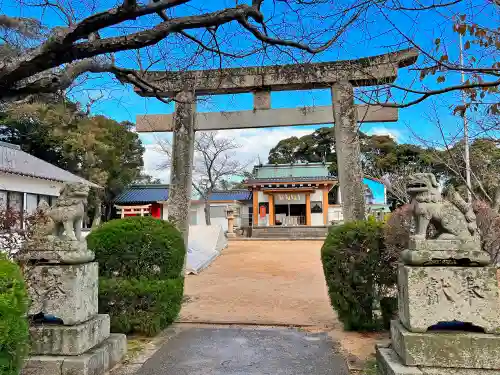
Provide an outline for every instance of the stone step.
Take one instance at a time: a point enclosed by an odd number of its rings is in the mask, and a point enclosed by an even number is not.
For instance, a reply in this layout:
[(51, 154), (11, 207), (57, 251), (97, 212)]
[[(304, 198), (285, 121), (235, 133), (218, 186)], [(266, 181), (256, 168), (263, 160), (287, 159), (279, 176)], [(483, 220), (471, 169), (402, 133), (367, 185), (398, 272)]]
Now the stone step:
[(258, 227), (252, 229), (252, 238), (308, 238), (319, 237), (323, 238), (326, 237), (329, 227)]
[(31, 351), (31, 355), (80, 355), (99, 344), (109, 337), (110, 333), (110, 317), (106, 314), (100, 314), (95, 317), (83, 323), (72, 326), (68, 326), (48, 324), (30, 325)]
[(399, 321), (396, 320), (391, 322), (391, 336), (394, 350), (400, 358), (403, 364), (410, 366), (419, 366), (457, 368), (488, 369), (500, 369), (500, 358), (499, 354), (500, 346), (500, 336), (474, 332), (437, 331), (433, 331), (425, 333), (416, 333), (406, 330)]
[(103, 374), (120, 362), (126, 353), (127, 348), (126, 337), (124, 334), (112, 334), (106, 340), (96, 347), (81, 355), (75, 356), (31, 356), (25, 361), (25, 365), (20, 375), (90, 375)]
[(377, 346), (376, 352), (377, 362), (377, 369), (378, 375), (500, 375), (500, 370), (477, 369), (463, 368), (426, 367), (414, 366), (405, 366), (396, 352), (391, 348), (387, 347)]

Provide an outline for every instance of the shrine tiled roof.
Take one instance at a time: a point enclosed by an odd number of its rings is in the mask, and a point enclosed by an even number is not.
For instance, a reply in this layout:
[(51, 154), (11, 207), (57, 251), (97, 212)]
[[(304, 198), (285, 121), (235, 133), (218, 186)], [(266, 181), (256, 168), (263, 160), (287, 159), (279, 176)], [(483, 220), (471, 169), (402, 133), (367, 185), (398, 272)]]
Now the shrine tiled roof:
[(234, 189), (236, 190), (220, 191), (214, 191), (209, 198), (210, 201), (231, 201), (235, 200), (239, 201), (252, 200), (252, 194), (250, 191), (241, 189)]
[(282, 182), (287, 183), (314, 183), (320, 181), (333, 181), (331, 182), (337, 181), (337, 176), (308, 176), (306, 177), (280, 177), (258, 178), (252, 178), (245, 181), (245, 185), (255, 185), (269, 183), (278, 183)]
[(115, 199), (114, 203), (118, 205), (122, 204), (142, 204), (155, 203), (161, 201), (166, 201), (168, 198), (168, 185), (154, 184), (156, 185), (133, 185), (127, 188), (119, 195)]
[[(133, 185), (125, 189), (120, 195), (116, 197), (114, 203), (118, 205), (131, 204), (146, 204), (167, 201), (169, 192), (168, 185), (154, 184), (150, 185)], [(235, 189), (237, 190), (219, 191), (214, 191), (208, 199), (213, 202), (220, 201), (240, 201), (251, 200), (252, 194), (250, 191), (242, 189)]]

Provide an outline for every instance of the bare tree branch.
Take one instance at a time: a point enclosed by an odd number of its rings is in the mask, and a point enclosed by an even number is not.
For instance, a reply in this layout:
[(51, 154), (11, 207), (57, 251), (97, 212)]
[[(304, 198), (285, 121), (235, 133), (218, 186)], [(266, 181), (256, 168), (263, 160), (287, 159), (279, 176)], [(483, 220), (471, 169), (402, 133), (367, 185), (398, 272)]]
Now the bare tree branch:
[[(231, 138), (222, 138), (218, 132), (201, 132), (197, 134), (195, 142), (195, 153), (193, 169), (193, 181), (192, 186), (198, 193), (205, 203), (205, 217), (207, 225), (210, 225), (210, 209), (209, 200), (212, 193), (216, 190), (222, 188), (224, 182), (233, 177), (238, 176), (244, 176), (252, 161), (242, 162), (236, 159), (235, 151), (241, 147)], [(164, 139), (157, 140), (157, 151), (165, 156), (165, 160), (158, 165), (158, 169), (162, 169), (169, 168), (172, 156), (172, 150), (170, 142)]]

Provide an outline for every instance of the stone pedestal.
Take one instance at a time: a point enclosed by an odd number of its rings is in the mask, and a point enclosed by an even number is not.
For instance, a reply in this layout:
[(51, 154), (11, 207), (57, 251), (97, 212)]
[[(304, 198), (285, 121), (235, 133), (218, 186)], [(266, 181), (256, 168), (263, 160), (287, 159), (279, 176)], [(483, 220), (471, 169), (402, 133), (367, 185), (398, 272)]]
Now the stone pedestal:
[(25, 277), (31, 302), (28, 314), (34, 316), (38, 314), (49, 314), (60, 320), (66, 325), (73, 325), (87, 321), (97, 314), (98, 304), (98, 266), (96, 262), (81, 264), (39, 264), (26, 268)]
[(83, 354), (85, 352), (99, 344), (109, 337), (110, 333), (110, 320), (109, 315), (100, 314), (83, 323), (71, 326), (67, 326), (47, 324), (39, 324), (30, 326), (31, 348), (31, 353), (37, 355), (66, 355), (70, 356)]
[(399, 308), (399, 317), (403, 325), (412, 332), (424, 332), (439, 323), (457, 321), (471, 324), (481, 328), (488, 333), (495, 333), (499, 330), (500, 320), (500, 311), (498, 301), (499, 291), (495, 267), (419, 267), (400, 265), (398, 270)]
[[(103, 374), (120, 361), (126, 352), (126, 336), (121, 334), (110, 334), (110, 319), (108, 315), (98, 315), (98, 264), (92, 261), (95, 255), (87, 249), (85, 240), (79, 241), (68, 241), (57, 238), (48, 238), (27, 244), (22, 254), (22, 260), (25, 264), (25, 279), (31, 300), (29, 313), (32, 323), (30, 327), (31, 355), (26, 361), (21, 375), (98, 375)], [(43, 246), (39, 249), (34, 248), (34, 243)]]
[(421, 266), (436, 265), (451, 266), (455, 265), (462, 266), (487, 266), (490, 262), (489, 255), (481, 250), (479, 242), (472, 240), (469, 241), (456, 239), (454, 240), (427, 240), (413, 237), (410, 241), (408, 250), (403, 251), (401, 258), (404, 264), (408, 265)]
[(500, 369), (500, 336), (496, 335), (473, 332), (445, 331), (435, 331), (431, 333), (416, 333), (406, 330), (398, 320), (391, 321), (391, 330), (392, 348), (398, 355), (406, 366), (421, 366), (434, 367), (482, 369)]
[(63, 240), (53, 236), (39, 238), (33, 239), (27, 242), (23, 248), (24, 251), (17, 254), (16, 255), (17, 260), (22, 262), (31, 261), (36, 261), (39, 263), (81, 264), (93, 261), (95, 257), (94, 253), (87, 249), (86, 242), (78, 240)]
[[(478, 243), (473, 241), (428, 241), (414, 238), (410, 243), (410, 247), (402, 256), (403, 263), (398, 268), (398, 289), (399, 319), (391, 322), (391, 334), (392, 344), (388, 347), (377, 347), (378, 373), (382, 375), (500, 375), (500, 317), (499, 290), (495, 268), (486, 265), (485, 256), (480, 250)], [(418, 262), (408, 261), (408, 253), (415, 259), (427, 259), (427, 267)]]
[(54, 356), (42, 355), (38, 356), (34, 355), (28, 358), (20, 375), (100, 375), (104, 374), (115, 365), (120, 362), (126, 352), (126, 337), (122, 334), (111, 334), (107, 339), (83, 354), (76, 356), (64, 356), (60, 355)]

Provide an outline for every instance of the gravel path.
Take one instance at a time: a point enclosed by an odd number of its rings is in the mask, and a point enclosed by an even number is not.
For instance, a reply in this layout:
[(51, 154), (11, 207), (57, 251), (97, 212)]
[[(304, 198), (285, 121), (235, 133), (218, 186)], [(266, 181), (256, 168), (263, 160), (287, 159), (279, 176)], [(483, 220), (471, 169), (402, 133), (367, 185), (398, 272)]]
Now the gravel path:
[(308, 325), (327, 328), (337, 325), (336, 317), (329, 303), (320, 257), (321, 241), (258, 241), (240, 242), (229, 242), (229, 246), (215, 262), (200, 274), (187, 276), (185, 288), (186, 302), (181, 310), (180, 322), (231, 323), (271, 325)]

